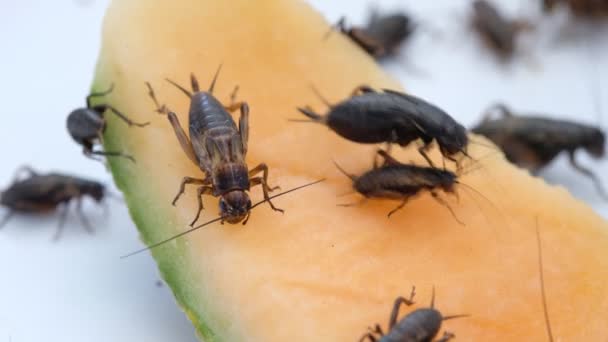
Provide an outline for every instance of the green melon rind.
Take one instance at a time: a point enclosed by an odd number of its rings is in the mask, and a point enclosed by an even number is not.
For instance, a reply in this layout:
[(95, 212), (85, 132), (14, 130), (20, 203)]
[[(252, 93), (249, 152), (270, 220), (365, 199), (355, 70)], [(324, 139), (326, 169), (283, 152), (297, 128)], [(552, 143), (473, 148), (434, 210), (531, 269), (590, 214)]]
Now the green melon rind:
[[(123, 195), (131, 216), (140, 234), (140, 239), (147, 245), (157, 242), (175, 233), (170, 227), (176, 226), (169, 221), (177, 221), (173, 214), (166, 211), (166, 207), (157, 206), (151, 199), (158, 198), (145, 185), (140, 174), (139, 178), (135, 166), (132, 162), (123, 158), (108, 158), (109, 167), (116, 185)], [(197, 295), (195, 289), (190, 285), (198, 280), (190, 274), (182, 270), (192, 270), (190, 262), (180, 251), (187, 250), (182, 246), (184, 242), (179, 239), (150, 251), (156, 262), (162, 278), (169, 285), (179, 305), (194, 325), (200, 338), (205, 341), (220, 342), (224, 339), (212, 331), (205, 321), (207, 305)], [(129, 130), (138, 128), (131, 128), (112, 116), (106, 116), (107, 126), (104, 136), (104, 149), (108, 151), (126, 151), (130, 153), (137, 148), (124, 148), (129, 145)], [(112, 72), (102, 49), (96, 70), (95, 77), (91, 91), (101, 91), (108, 88)], [(117, 90), (111, 94), (102, 99), (98, 98), (94, 101), (108, 103), (118, 108), (122, 108), (127, 105), (115, 99)], [(153, 229), (164, 226), (169, 229)]]

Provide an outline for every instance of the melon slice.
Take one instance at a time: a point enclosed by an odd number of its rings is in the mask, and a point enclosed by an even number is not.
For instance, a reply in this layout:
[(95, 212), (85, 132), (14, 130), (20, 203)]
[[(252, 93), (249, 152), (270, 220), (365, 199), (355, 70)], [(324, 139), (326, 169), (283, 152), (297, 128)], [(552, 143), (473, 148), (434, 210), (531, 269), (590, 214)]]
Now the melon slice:
[[(143, 241), (148, 245), (185, 230), (196, 211), (195, 189), (190, 187), (175, 207), (170, 204), (183, 176), (202, 176), (181, 150), (167, 119), (155, 113), (144, 82), (151, 81), (160, 100), (177, 112), (183, 125), (187, 125), (188, 98), (164, 80), (166, 76), (186, 86), (191, 72), (196, 73), (202, 86), (208, 85), (218, 64), (224, 63), (214, 94), (226, 102), (235, 84), (240, 86), (239, 98), (248, 101), (251, 108), (248, 165), (269, 164), (271, 185), (279, 185), (285, 190), (326, 176), (326, 182), (276, 199), (275, 204), (287, 211), (282, 216), (264, 205), (255, 209), (247, 226), (216, 223), (151, 251), (177, 300), (205, 341), (356, 341), (372, 323), (386, 325), (394, 297), (408, 294), (412, 285), (417, 287), (416, 305), (403, 312), (429, 305), (433, 285), (436, 291), (436, 305), (445, 314), (471, 314), (468, 318), (446, 321), (442, 326), (463, 341), (547, 341), (540, 294), (535, 227), (538, 218), (543, 244), (547, 303), (555, 336), (564, 341), (605, 339), (608, 334), (608, 226), (587, 206), (571, 197), (563, 188), (552, 187), (509, 165), (495, 150), (472, 144), (469, 151), (482, 167), (472, 166), (460, 180), (485, 196), (460, 185), (460, 199), (445, 196), (464, 226), (428, 195), (418, 197), (389, 219), (385, 215), (399, 203), (376, 199), (351, 208), (337, 207), (339, 203), (357, 202), (361, 198), (351, 192), (349, 180), (334, 167), (332, 158), (351, 173), (361, 173), (370, 168), (375, 147), (347, 142), (320, 125), (287, 122), (289, 118), (300, 118), (295, 107), (308, 104), (321, 111), (322, 104), (309, 88), (314, 83), (331, 102), (343, 99), (357, 84), (396, 89), (400, 86), (383, 72), (366, 54), (338, 33), (325, 41), (321, 40), (329, 24), (305, 3), (297, 0), (127, 0), (113, 1), (105, 19), (102, 48), (93, 89), (100, 90), (115, 82), (115, 91), (105, 100), (140, 121), (153, 121), (146, 129), (130, 130), (110, 116), (104, 144), (108, 150), (123, 150), (136, 157), (137, 163), (115, 159), (110, 161), (115, 180), (124, 195)], [(396, 159), (423, 163), (414, 147), (393, 149)], [(206, 195), (202, 222), (218, 216), (217, 199)], [(260, 188), (251, 191), (253, 201), (262, 199)], [(436, 163), (442, 162), (435, 150)]]

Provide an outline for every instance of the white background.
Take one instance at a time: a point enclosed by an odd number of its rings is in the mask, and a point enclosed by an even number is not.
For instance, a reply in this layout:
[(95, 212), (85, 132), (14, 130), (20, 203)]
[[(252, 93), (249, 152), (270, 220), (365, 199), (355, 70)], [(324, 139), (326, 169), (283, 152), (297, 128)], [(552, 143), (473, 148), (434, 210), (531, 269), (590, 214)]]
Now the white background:
[[(51, 240), (58, 222), (57, 217), (14, 217), (0, 232), (0, 342), (81, 341), (196, 341), (193, 328), (176, 305), (167, 287), (155, 285), (158, 279), (155, 263), (147, 254), (121, 261), (118, 256), (141, 247), (136, 232), (123, 203), (109, 200), (110, 214), (106, 218), (102, 209), (88, 204), (85, 211), (97, 230), (93, 236), (86, 233), (75, 215), (69, 215), (63, 238), (54, 244)], [(387, 63), (385, 68), (403, 82), (408, 91), (438, 104), (467, 126), (476, 122), (484, 108), (496, 101), (505, 101), (517, 110), (538, 112), (600, 125), (607, 124), (601, 113), (608, 111), (608, 83), (608, 52), (608, 29), (589, 25), (577, 27), (562, 25), (564, 17), (541, 20), (531, 1), (503, 0), (500, 5), (512, 15), (529, 15), (538, 25), (536, 32), (523, 41), (520, 55), (510, 64), (502, 65), (486, 50), (467, 27), (468, 0), (411, 1), (411, 8), (399, 7), (403, 1), (377, 1), (379, 8), (386, 10), (403, 8), (424, 21), (423, 25), (439, 32), (436, 36), (422, 32), (403, 48), (400, 62)], [(16, 168), (25, 163), (42, 171), (59, 170), (95, 178), (110, 184), (111, 178), (102, 165), (85, 159), (65, 131), (65, 117), (74, 108), (82, 105), (91, 83), (100, 40), (100, 25), (107, 1), (93, 0), (0, 0), (0, 189), (8, 185)], [(590, 182), (568, 167), (566, 158), (561, 157), (541, 174), (550, 182), (563, 184), (604, 216), (608, 216), (608, 206), (596, 193)], [(362, 0), (345, 2), (314, 0), (314, 4), (333, 22), (343, 14), (355, 23), (364, 23), (370, 2)], [(594, 161), (580, 153), (581, 162), (592, 167), (608, 184), (608, 165), (605, 160)], [(427, 72), (428, 76), (416, 75), (412, 66)]]

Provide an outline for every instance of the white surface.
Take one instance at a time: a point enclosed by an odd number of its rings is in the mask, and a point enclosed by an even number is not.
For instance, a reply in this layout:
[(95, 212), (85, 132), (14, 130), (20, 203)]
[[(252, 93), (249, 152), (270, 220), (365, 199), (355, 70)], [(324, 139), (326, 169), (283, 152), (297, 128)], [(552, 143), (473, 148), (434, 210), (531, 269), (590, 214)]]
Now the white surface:
[[(110, 215), (104, 218), (102, 209), (89, 204), (84, 211), (98, 229), (92, 237), (83, 231), (75, 214), (69, 216), (63, 238), (57, 243), (50, 242), (58, 222), (56, 216), (30, 218), (16, 215), (0, 232), (0, 341), (26, 342), (59, 341), (195, 341), (193, 328), (176, 305), (166, 286), (156, 287), (157, 270), (148, 254), (120, 261), (119, 256), (140, 247), (136, 231), (122, 203), (109, 200)], [(422, 33), (402, 49), (408, 63), (429, 72), (431, 76), (423, 78), (411, 73), (399, 63), (388, 63), (385, 68), (403, 81), (409, 91), (438, 104), (467, 126), (476, 122), (485, 107), (497, 100), (504, 101), (518, 110), (540, 112), (596, 124), (605, 123), (593, 102), (597, 100), (608, 111), (608, 87), (597, 88), (599, 81), (608, 79), (608, 31), (605, 27), (591, 35), (574, 34), (575, 39), (559, 44), (551, 39), (553, 23), (544, 22), (520, 58), (506, 66), (500, 65), (467, 30), (464, 22), (468, 1), (435, 0), (410, 2), (411, 12), (442, 33), (440, 40)], [(18, 165), (29, 164), (42, 171), (56, 170), (88, 176), (110, 183), (112, 178), (101, 165), (83, 158), (78, 147), (71, 141), (65, 129), (65, 116), (74, 108), (82, 105), (91, 83), (99, 44), (100, 23), (107, 1), (91, 0), (1, 0), (0, 5), (0, 95), (2, 99), (0, 188), (9, 183)], [(542, 174), (551, 182), (564, 184), (578, 197), (593, 205), (603, 216), (608, 216), (608, 206), (596, 193), (591, 183), (568, 167), (566, 160), (562, 157)], [(364, 22), (368, 1), (331, 2), (315, 0), (314, 4), (333, 22), (343, 14), (356, 23)], [(592, 167), (608, 184), (608, 165), (605, 160), (595, 161), (580, 153), (581, 162)], [(521, 5), (522, 1), (503, 0), (512, 13), (530, 13), (531, 9)], [(387, 10), (399, 8), (402, 1), (378, 1), (379, 7)]]

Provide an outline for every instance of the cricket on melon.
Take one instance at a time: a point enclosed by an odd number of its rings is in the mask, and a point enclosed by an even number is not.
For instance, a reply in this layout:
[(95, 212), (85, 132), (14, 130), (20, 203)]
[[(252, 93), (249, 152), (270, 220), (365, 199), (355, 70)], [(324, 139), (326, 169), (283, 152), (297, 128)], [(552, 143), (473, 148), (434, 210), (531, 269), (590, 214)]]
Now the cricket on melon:
[[(543, 244), (544, 291), (554, 337), (561, 341), (602, 340), (608, 336), (605, 319), (608, 315), (608, 225), (588, 207), (560, 188), (553, 187), (508, 163), (496, 149), (480, 144), (469, 144), (470, 171), (458, 179), (487, 198), (457, 186), (460, 197), (445, 199), (465, 225), (461, 225), (427, 193), (414, 198), (389, 219), (386, 214), (395, 207), (396, 201), (375, 199), (354, 207), (336, 206), (345, 201), (358, 201), (362, 196), (352, 192), (350, 181), (335, 168), (333, 161), (357, 175), (370, 169), (377, 146), (353, 143), (315, 125), (289, 122), (298, 116), (297, 107), (306, 103), (317, 109), (324, 105), (309, 88), (314, 83), (330, 101), (344, 100), (355, 87), (365, 84), (377, 89), (401, 90), (399, 84), (384, 73), (370, 57), (347, 38), (336, 34), (330, 41), (321, 39), (331, 26), (303, 0), (155, 0), (115, 0), (106, 14), (93, 92), (100, 92), (115, 83), (114, 92), (97, 100), (119, 108), (138, 121), (152, 123), (135, 131), (109, 115), (103, 141), (106, 151), (124, 151), (138, 161), (109, 159), (112, 173), (125, 198), (144, 243), (149, 246), (187, 230), (197, 207), (196, 191), (188, 188), (175, 207), (171, 203), (184, 176), (203, 177), (203, 173), (183, 152), (165, 116), (158, 115), (144, 82), (152, 83), (160, 103), (166, 103), (187, 128), (189, 100), (164, 78), (186, 85), (191, 72), (208, 85), (218, 65), (224, 65), (213, 94), (223, 104), (229, 104), (232, 88), (239, 86), (239, 99), (249, 104), (249, 140), (246, 159), (248, 166), (264, 163), (270, 168), (269, 183), (287, 190), (325, 178), (325, 182), (272, 199), (276, 206), (286, 210), (282, 216), (267, 206), (255, 207), (247, 225), (213, 223), (150, 250), (166, 283), (204, 341), (357, 341), (377, 323), (385, 327), (392, 303), (415, 285), (419, 301), (401, 310), (401, 318), (429, 304), (425, 300), (435, 293), (435, 307), (448, 314), (465, 314), (469, 316), (443, 322), (440, 329), (455, 335), (454, 341), (547, 341), (548, 337), (542, 299), (535, 227), (538, 222)], [(415, 146), (393, 147), (391, 154), (396, 160), (425, 164)], [(204, 222), (218, 218), (218, 198), (204, 195), (205, 206), (199, 221)], [(263, 200), (263, 192), (257, 187), (248, 192), (253, 204)], [(442, 157), (436, 145), (428, 155), (439, 166)]]

